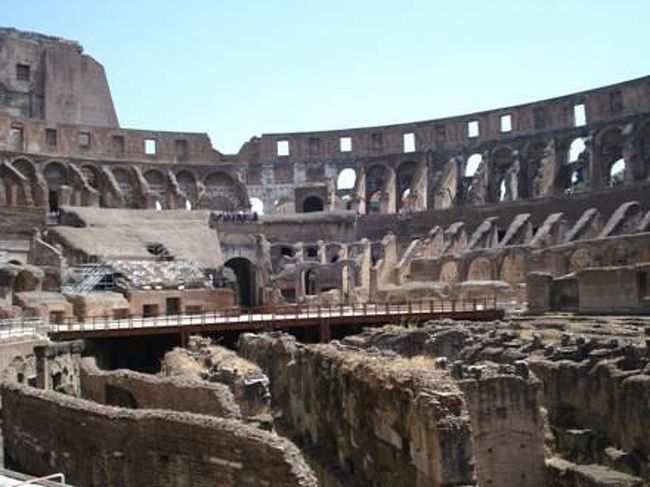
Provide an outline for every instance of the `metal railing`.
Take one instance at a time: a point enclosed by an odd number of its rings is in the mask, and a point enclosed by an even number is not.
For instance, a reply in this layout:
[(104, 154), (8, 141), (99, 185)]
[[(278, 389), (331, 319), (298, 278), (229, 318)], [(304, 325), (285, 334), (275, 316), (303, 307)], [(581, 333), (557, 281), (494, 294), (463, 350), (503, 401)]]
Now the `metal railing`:
[(52, 320), (30, 317), (0, 320), (0, 339), (33, 336), (43, 336), (59, 333), (146, 329), (151, 328), (176, 328), (210, 326), (217, 329), (222, 325), (230, 330), (234, 328), (246, 330), (281, 328), (295, 324), (314, 324), (322, 321), (337, 322), (349, 322), (356, 318), (360, 324), (380, 321), (404, 323), (439, 317), (467, 317), (476, 312), (498, 311), (504, 309), (496, 299), (482, 298), (484, 299), (464, 300), (446, 299), (412, 301), (400, 304), (372, 303), (328, 305), (313, 305), (301, 304), (277, 306), (266, 306), (245, 310), (238, 308), (189, 314), (144, 316), (140, 315), (116, 316), (71, 317)]
[(14, 338), (34, 336), (40, 336), (45, 337), (50, 330), (49, 326), (41, 318), (29, 317), (25, 317), (21, 318), (16, 318), (0, 320), (0, 339)]
[(158, 315), (152, 316), (133, 315), (125, 316), (96, 316), (79, 319), (75, 317), (64, 319), (56, 323), (49, 323), (49, 330), (54, 333), (172, 327), (196, 327), (210, 325), (239, 325), (243, 330), (248, 325), (252, 328), (272, 327), (299, 321), (362, 318), (385, 318), (389, 321), (405, 321), (411, 318), (419, 318), (440, 315), (450, 315), (482, 311), (499, 310), (497, 300), (485, 298), (473, 300), (426, 300), (412, 301), (401, 304), (375, 303), (328, 305), (308, 305), (304, 304), (277, 306), (267, 306), (245, 310), (238, 308), (192, 314)]

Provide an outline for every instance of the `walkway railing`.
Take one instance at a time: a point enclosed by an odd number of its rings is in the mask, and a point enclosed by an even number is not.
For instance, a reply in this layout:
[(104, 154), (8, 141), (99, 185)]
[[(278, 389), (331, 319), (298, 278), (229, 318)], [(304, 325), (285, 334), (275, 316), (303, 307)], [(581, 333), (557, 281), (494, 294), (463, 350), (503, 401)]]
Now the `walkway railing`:
[(42, 319), (30, 317), (28, 318), (16, 318), (0, 320), (0, 339), (9, 339), (34, 336), (36, 335), (45, 337), (50, 330), (46, 323)]
[(404, 319), (441, 314), (497, 310), (498, 303), (493, 298), (467, 301), (455, 300), (430, 300), (414, 301), (403, 304), (387, 304), (369, 303), (350, 305), (303, 305), (267, 306), (253, 309), (248, 312), (238, 309), (233, 309), (195, 314), (162, 315), (156, 316), (136, 316), (116, 317), (104, 316), (90, 317), (80, 321), (76, 318), (66, 319), (57, 323), (50, 323), (49, 330), (54, 333), (88, 331), (191, 326), (246, 324), (262, 326), (267, 324), (280, 326), (284, 323), (309, 320), (362, 317), (382, 317)]
[(336, 305), (309, 305), (303, 304), (279, 306), (265, 306), (250, 310), (232, 309), (194, 314), (147, 316), (95, 316), (80, 320), (76, 317), (51, 321), (34, 318), (0, 320), (0, 339), (34, 335), (62, 337), (95, 335), (99, 332), (118, 333), (125, 331), (162, 332), (166, 329), (198, 331), (204, 326), (212, 331), (281, 329), (296, 326), (313, 326), (321, 324), (339, 325), (405, 323), (441, 317), (472, 319), (495, 319), (504, 307), (495, 299), (471, 300), (420, 300), (400, 304), (372, 303)]

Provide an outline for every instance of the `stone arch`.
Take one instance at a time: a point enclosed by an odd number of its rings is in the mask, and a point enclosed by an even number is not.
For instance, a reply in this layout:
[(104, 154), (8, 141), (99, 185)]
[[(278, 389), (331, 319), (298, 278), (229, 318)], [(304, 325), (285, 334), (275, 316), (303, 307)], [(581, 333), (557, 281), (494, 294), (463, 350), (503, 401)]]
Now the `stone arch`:
[(12, 291), (15, 293), (39, 290), (41, 283), (41, 279), (36, 273), (31, 271), (29, 268), (24, 267), (19, 270), (12, 284)]
[(456, 261), (451, 260), (442, 264), (440, 270), (438, 280), (444, 282), (448, 284), (456, 284), (459, 280), (459, 274), (458, 265)]
[(225, 262), (224, 266), (230, 268), (234, 273), (236, 278), (235, 289), (237, 305), (243, 308), (251, 308), (257, 304), (255, 278), (255, 265), (248, 259), (244, 257), (234, 257)]
[(358, 183), (358, 176), (355, 168), (348, 166), (341, 169), (338, 174), (336, 182), (336, 195), (341, 204), (342, 209), (352, 210), (353, 208), (355, 198), (355, 194)]
[(143, 176), (147, 184), (149, 191), (153, 194), (155, 201), (159, 203), (162, 208), (167, 207), (167, 180), (165, 176), (161, 171), (155, 169), (151, 169), (146, 171)]
[(45, 206), (45, 191), (44, 182), (39, 185), (39, 179), (34, 162), (25, 157), (18, 157), (11, 162), (11, 166), (21, 174), (29, 181), (26, 190), (31, 193), (28, 198), (26, 193), (26, 200), (31, 201), (37, 206)]
[(526, 259), (522, 252), (512, 252), (506, 255), (501, 264), (500, 275), (500, 279), (514, 285), (524, 283), (526, 279)]
[(472, 260), (468, 268), (467, 281), (478, 281), (493, 280), (495, 275), (494, 270), (494, 265), (492, 260), (485, 257), (477, 257)]
[(610, 186), (616, 185), (623, 182), (612, 179), (612, 168), (619, 160), (623, 159), (624, 141), (623, 131), (620, 127), (616, 126), (604, 128), (598, 135), (597, 140), (599, 167), (602, 177), (602, 181), (605, 185)]
[(555, 187), (558, 192), (572, 193), (581, 191), (585, 189), (587, 184), (589, 173), (589, 152), (587, 144), (588, 139), (584, 137), (576, 137), (563, 142), (563, 164), (559, 166), (556, 181)]
[[(221, 211), (233, 211), (237, 209), (241, 209), (242, 205), (236, 181), (229, 173), (219, 171), (208, 174), (203, 180), (204, 191), (200, 199), (199, 207), (209, 209)], [(242, 206), (249, 206), (247, 204)]]
[(34, 162), (27, 158), (23, 157), (20, 157), (13, 160), (11, 164), (16, 169), (23, 174), (26, 178), (36, 179), (36, 171)]
[(198, 197), (197, 178), (191, 171), (187, 170), (182, 170), (175, 174), (179, 189), (186, 200), (189, 201), (192, 208), (196, 205)]
[(324, 211), (324, 201), (320, 196), (316, 195), (310, 195), (305, 198), (302, 202), (301, 207), (303, 213), (320, 212)]
[(397, 166), (396, 173), (396, 187), (397, 199), (396, 201), (398, 210), (409, 206), (409, 201), (413, 199), (416, 195), (414, 193), (418, 190), (414, 186), (415, 180), (417, 176), (418, 165), (415, 161), (407, 160), (402, 162)]
[(375, 163), (366, 170), (366, 192), (365, 196), (366, 204), (366, 213), (390, 213), (395, 211), (395, 172), (388, 166), (381, 163)]
[(137, 179), (133, 171), (128, 168), (122, 167), (112, 168), (112, 173), (115, 180), (120, 191), (124, 206), (128, 208), (138, 208), (137, 187), (138, 189)]
[(9, 207), (24, 206), (32, 203), (31, 199), (28, 179), (12, 166), (4, 163), (0, 163), (0, 206), (5, 205)]

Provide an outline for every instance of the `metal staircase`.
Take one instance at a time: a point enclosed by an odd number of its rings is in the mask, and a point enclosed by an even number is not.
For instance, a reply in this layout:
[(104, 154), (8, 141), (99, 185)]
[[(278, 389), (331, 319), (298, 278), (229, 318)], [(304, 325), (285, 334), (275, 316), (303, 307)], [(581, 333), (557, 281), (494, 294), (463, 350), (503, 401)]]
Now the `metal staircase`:
[[(74, 267), (72, 273), (77, 276), (72, 283), (65, 286), (67, 291), (76, 294), (86, 294), (95, 289), (107, 276), (113, 272), (111, 266), (103, 261), (97, 263), (80, 265)], [(104, 284), (103, 290), (108, 290), (112, 289), (112, 282)]]

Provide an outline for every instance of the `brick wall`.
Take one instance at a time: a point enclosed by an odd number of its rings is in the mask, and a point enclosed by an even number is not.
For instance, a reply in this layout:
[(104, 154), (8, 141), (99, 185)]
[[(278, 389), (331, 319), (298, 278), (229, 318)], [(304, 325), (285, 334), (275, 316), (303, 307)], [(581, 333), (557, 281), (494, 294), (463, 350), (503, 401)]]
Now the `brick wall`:
[(216, 383), (211, 383), (187, 377), (173, 377), (165, 378), (124, 369), (115, 371), (103, 371), (97, 368), (93, 357), (82, 359), (80, 370), (81, 397), (102, 404), (140, 409), (164, 409), (173, 411), (188, 412), (228, 418), (241, 418), (241, 413), (228, 386)]
[(437, 486), (473, 484), (472, 445), (468, 411), (459, 389), (444, 371), (411, 363), (404, 359), (371, 354), (333, 345), (304, 345), (296, 343), (293, 337), (274, 338), (266, 335), (241, 335), (238, 347), (241, 355), (260, 364), (271, 380), (274, 407), (282, 411), (281, 421), (291, 437), (314, 454), (317, 461), (328, 464), (345, 478), (343, 485), (398, 485)]
[(2, 386), (2, 433), (8, 466), (35, 475), (43, 475), (58, 471), (64, 472), (69, 482), (76, 485), (118, 485), (122, 486), (167, 485), (280, 486), (316, 486), (316, 480), (296, 447), (281, 437), (232, 420), (193, 414), (158, 410), (130, 410), (106, 406), (49, 391), (45, 391), (5, 381)]

